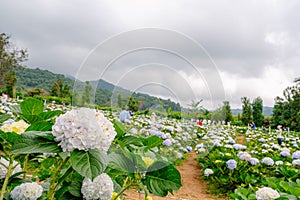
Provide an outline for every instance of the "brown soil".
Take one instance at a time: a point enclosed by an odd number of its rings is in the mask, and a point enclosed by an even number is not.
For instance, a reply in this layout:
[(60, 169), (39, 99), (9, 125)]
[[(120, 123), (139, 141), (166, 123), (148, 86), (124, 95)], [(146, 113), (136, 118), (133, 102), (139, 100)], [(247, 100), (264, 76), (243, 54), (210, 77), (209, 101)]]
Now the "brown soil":
[(237, 143), (240, 144), (245, 145), (246, 142), (245, 137), (246, 136), (237, 136)]
[[(207, 188), (207, 186), (203, 180), (201, 180), (201, 173), (199, 165), (195, 159), (196, 159), (197, 156), (193, 151), (182, 165), (177, 167), (177, 168), (180, 172), (182, 179), (182, 185), (183, 185), (178, 191), (174, 192), (174, 196), (170, 194), (166, 197), (158, 197), (153, 195), (149, 195), (154, 199), (152, 200), (165, 200), (169, 199), (178, 200), (208, 200), (223, 199), (225, 198), (220, 198), (214, 197), (206, 192)], [(142, 200), (144, 199), (144, 195), (134, 191), (128, 191), (126, 192), (127, 196), (123, 199), (130, 200)]]

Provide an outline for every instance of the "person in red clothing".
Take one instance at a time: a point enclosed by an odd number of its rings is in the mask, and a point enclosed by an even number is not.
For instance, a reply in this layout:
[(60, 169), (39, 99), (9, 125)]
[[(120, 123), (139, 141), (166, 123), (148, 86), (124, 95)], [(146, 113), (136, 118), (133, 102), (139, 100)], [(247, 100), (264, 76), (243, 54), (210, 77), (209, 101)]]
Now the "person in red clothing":
[(201, 126), (202, 126), (202, 122), (201, 119), (198, 119), (197, 124)]

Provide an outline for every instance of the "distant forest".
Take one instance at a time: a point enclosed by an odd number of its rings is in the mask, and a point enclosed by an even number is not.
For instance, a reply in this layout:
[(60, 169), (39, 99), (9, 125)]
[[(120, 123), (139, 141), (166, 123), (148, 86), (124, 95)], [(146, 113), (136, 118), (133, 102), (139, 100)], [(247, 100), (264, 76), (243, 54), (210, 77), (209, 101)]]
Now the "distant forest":
[[(140, 110), (144, 110), (148, 108), (151, 108), (159, 110), (164, 111), (170, 108), (174, 111), (180, 111), (181, 109), (180, 104), (173, 102), (169, 99), (167, 100), (159, 98), (145, 94), (139, 93), (133, 93), (130, 91), (114, 85), (103, 80), (93, 81), (90, 82), (92, 86), (97, 87), (95, 97), (95, 104), (102, 106), (117, 106), (117, 97), (122, 98), (123, 105), (126, 105), (128, 101), (130, 96), (134, 97), (138, 101)], [(50, 95), (50, 91), (53, 85), (57, 80), (61, 79), (64, 85), (69, 86), (71, 94), (73, 91), (73, 87), (75, 82), (75, 78), (71, 78), (61, 74), (56, 74), (47, 70), (43, 70), (38, 68), (34, 69), (28, 68), (23, 68), (16, 70), (17, 82), (17, 91), (22, 93), (26, 93), (32, 89), (36, 89), (43, 90), (44, 95)], [(76, 80), (77, 88), (79, 93), (83, 91), (85, 83), (78, 80)]]

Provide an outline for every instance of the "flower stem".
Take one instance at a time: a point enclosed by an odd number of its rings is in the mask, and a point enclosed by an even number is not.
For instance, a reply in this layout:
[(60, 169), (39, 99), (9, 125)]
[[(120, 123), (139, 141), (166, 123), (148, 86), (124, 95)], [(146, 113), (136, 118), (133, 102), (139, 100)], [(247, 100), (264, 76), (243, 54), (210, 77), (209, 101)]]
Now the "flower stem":
[(4, 199), (5, 191), (6, 193), (6, 188), (8, 184), (9, 179), (14, 169), (13, 163), (14, 157), (14, 155), (10, 155), (12, 156), (9, 156), (9, 166), (7, 167), (7, 171), (4, 182), (2, 186), (1, 194), (0, 196), (0, 200), (3, 200)]
[(23, 170), (25, 172), (23, 176), (23, 179), (26, 179), (27, 171), (27, 165), (29, 157), (29, 155), (28, 153), (25, 157), (24, 161), (24, 165)]
[(68, 161), (70, 157), (67, 157), (58, 167), (52, 177), (51, 176), (50, 188), (48, 192), (47, 200), (48, 198), (48, 200), (52, 200), (54, 199), (55, 189), (57, 188), (58, 184), (55, 184), (56, 180), (57, 177), (60, 172), (65, 165)]

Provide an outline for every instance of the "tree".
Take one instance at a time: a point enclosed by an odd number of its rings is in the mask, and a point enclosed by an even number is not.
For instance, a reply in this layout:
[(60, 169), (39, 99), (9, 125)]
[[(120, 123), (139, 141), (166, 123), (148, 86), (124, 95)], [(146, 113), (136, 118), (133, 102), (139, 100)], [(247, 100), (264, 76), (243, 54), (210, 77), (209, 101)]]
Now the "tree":
[(64, 86), (63, 84), (62, 91), (62, 97), (67, 98), (65, 97), (70, 97), (71, 95), (70, 91), (70, 87), (69, 86), (65, 84)]
[(27, 51), (28, 50), (20, 50), (15, 47), (10, 41), (10, 36), (4, 33), (1, 33), (0, 36), (0, 89), (4, 87), (5, 83), (4, 79), (6, 75), (14, 69), (20, 67), (22, 62), (26, 61), (28, 56)]
[(53, 96), (62, 97), (63, 83), (63, 81), (60, 77), (52, 86), (50, 91), (50, 95)]
[(77, 90), (75, 88), (71, 96), (71, 101), (73, 106), (78, 106), (79, 102), (79, 94)]
[(89, 82), (90, 81), (86, 81), (85, 88), (82, 98), (82, 104), (85, 105), (88, 103), (92, 103), (90, 102), (91, 100), (91, 93), (92, 87)]
[(223, 110), (222, 108), (224, 115), (225, 113), (225, 122), (231, 122), (233, 118), (232, 116), (231, 109), (229, 102), (230, 101), (224, 101), (223, 104)]
[(136, 99), (137, 98), (135, 98), (131, 96), (129, 99), (128, 105), (128, 109), (132, 111), (136, 111), (134, 112), (138, 111), (138, 103)]
[(276, 97), (275, 99), (275, 103), (273, 112), (272, 123), (273, 127), (276, 127), (277, 125), (281, 125), (290, 127), (292, 130), (299, 131), (300, 129), (300, 78), (296, 78), (298, 79), (295, 79), (295, 85), (293, 86), (287, 87), (283, 92), (284, 98), (280, 97)]
[(196, 101), (192, 100), (191, 104), (188, 104), (189, 107), (190, 105), (192, 112), (190, 113), (192, 117), (196, 117), (196, 118), (200, 116), (197, 114), (203, 113), (205, 110), (203, 106), (201, 104), (203, 100), (203, 99), (198, 100), (200, 101)]
[(252, 110), (253, 120), (255, 124), (259, 127), (261, 127), (263, 123), (264, 118), (263, 111), (263, 100), (259, 97), (255, 98), (252, 104)]
[(252, 110), (250, 100), (246, 97), (242, 97), (241, 100), (243, 104), (242, 106), (242, 110), (241, 121), (242, 121), (244, 125), (248, 125), (252, 120)]
[(11, 96), (11, 97), (16, 98), (16, 81), (17, 83), (16, 73), (14, 71), (10, 71), (12, 72), (8, 72), (5, 76), (4, 78), (5, 88), (5, 92)]
[(119, 92), (117, 102), (119, 108), (122, 108), (123, 103), (122, 102), (122, 96)]

